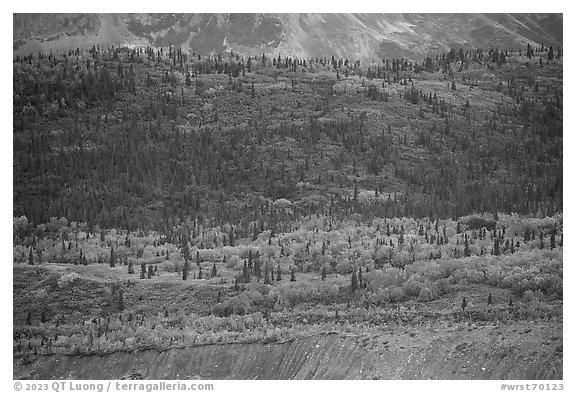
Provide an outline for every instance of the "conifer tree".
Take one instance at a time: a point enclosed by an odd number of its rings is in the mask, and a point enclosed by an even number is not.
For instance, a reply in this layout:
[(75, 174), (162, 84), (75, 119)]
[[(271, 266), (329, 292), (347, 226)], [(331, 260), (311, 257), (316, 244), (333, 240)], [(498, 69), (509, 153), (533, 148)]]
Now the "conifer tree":
[(530, 44), (528, 42), (527, 47), (527, 49), (526, 54), (529, 59), (533, 57), (534, 53), (533, 54), (533, 50)]
[(471, 256), (471, 252), (470, 250), (468, 237), (466, 235), (465, 240), (464, 251), (464, 255), (465, 257), (469, 257)]
[(258, 260), (256, 260), (254, 264), (254, 269), (253, 267), (254, 273), (254, 274), (257, 278), (259, 281), (261, 278), (261, 262)]
[(229, 233), (229, 246), (234, 247), (234, 232), (232, 227), (231, 226)]
[[(250, 282), (250, 280), (248, 268), (246, 260), (244, 260), (243, 270), (242, 275), (242, 280), (245, 284), (246, 283)], [(250, 253), (249, 255), (251, 255)]]
[(529, 228), (526, 228), (524, 234), (524, 241), (523, 239), (524, 243), (525, 243), (529, 241), (530, 241), (531, 235), (530, 237), (530, 232)]
[(184, 265), (183, 269), (182, 280), (186, 281), (189, 273), (189, 267), (190, 269), (189, 263), (186, 259)]
[(496, 237), (494, 240), (493, 256), (494, 255), (496, 256), (500, 255), (500, 248), (499, 239)]
[(120, 290), (118, 296), (118, 309), (121, 311), (123, 311), (125, 307), (124, 302), (123, 296), (123, 292), (124, 291)]
[(111, 245), (110, 256), (110, 262), (109, 260), (110, 267), (115, 267), (115, 256), (113, 247)]

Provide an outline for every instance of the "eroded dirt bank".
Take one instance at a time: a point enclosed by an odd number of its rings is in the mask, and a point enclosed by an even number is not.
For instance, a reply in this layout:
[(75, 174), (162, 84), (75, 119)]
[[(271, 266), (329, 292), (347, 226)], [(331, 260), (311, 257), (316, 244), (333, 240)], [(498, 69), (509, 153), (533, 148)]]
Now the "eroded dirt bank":
[(282, 343), (223, 344), (164, 350), (150, 349), (133, 352), (118, 352), (100, 356), (40, 355), (36, 357), (15, 359), (14, 379), (117, 379), (134, 378), (157, 379), (186, 379), (191, 378), (214, 379), (401, 379), (562, 379), (562, 327), (558, 323), (495, 325), (476, 326), (467, 322), (450, 326), (408, 327), (383, 328), (381, 332), (354, 334), (334, 333), (303, 337)]

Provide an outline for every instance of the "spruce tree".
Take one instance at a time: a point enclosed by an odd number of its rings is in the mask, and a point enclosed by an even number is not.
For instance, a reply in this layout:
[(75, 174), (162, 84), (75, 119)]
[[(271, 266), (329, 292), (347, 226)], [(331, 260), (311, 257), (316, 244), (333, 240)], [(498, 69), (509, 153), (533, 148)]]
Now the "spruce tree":
[(110, 267), (115, 267), (115, 256), (113, 247), (111, 245), (110, 258), (110, 262), (109, 260)]
[[(248, 268), (246, 260), (244, 260), (243, 270), (242, 275), (242, 282), (246, 283), (250, 282)], [(251, 254), (252, 253), (248, 254), (251, 255)]]
[(186, 259), (184, 265), (183, 269), (182, 280), (186, 281), (188, 276), (189, 270), (189, 263)]
[(229, 245), (232, 247), (234, 247), (234, 232), (232, 227), (231, 226), (229, 233)]
[(469, 241), (467, 236), (466, 235), (465, 242), (464, 251), (464, 255), (465, 257), (469, 257), (471, 256), (471, 252), (469, 246)]
[(352, 273), (351, 280), (351, 288), (352, 292), (355, 292), (358, 288), (358, 281), (356, 273), (356, 269), (354, 269)]
[(122, 290), (120, 290), (118, 296), (118, 309), (121, 311), (123, 311), (125, 306), (124, 303), (123, 294)]
[(494, 244), (493, 255), (497, 256), (500, 255), (500, 248), (499, 239), (496, 237), (494, 240)]
[(529, 228), (526, 228), (524, 232), (524, 235), (523, 240), (525, 244), (527, 242), (530, 241), (530, 232)]
[(253, 267), (254, 273), (254, 274), (257, 278), (259, 281), (261, 278), (261, 262), (258, 260), (256, 260), (254, 264), (254, 269)]

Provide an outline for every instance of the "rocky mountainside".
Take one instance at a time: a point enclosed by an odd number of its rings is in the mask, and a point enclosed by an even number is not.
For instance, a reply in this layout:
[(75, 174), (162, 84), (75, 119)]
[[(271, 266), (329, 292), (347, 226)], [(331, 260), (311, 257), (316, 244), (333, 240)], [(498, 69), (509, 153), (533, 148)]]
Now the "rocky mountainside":
[(284, 55), (308, 57), (327, 56), (367, 59), (382, 57), (403, 57), (415, 59), (452, 48), (494, 47), (517, 48), (528, 44), (561, 45), (563, 40), (563, 14), (558, 14), (13, 14), (14, 55), (62, 50), (99, 44), (161, 46), (176, 45), (200, 54), (231, 51), (245, 55)]

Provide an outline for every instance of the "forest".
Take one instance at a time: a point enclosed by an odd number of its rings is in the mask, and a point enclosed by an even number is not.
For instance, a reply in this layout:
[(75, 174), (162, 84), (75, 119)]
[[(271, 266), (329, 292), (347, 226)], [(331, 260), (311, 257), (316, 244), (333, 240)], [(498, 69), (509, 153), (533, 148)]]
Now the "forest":
[(352, 59), (243, 56), (232, 53), (204, 56), (175, 47), (153, 48), (96, 47), (13, 58), (13, 164), (14, 356), (20, 359), (41, 354), (89, 354), (150, 347), (169, 348), (228, 342), (273, 342), (316, 332), (370, 330), (383, 324), (398, 325), (472, 321), (478, 323), (522, 321), (561, 322), (563, 287), (563, 98), (562, 49), (543, 45), (536, 47), (453, 50), (417, 61), (386, 58), (367, 63)]
[[(268, 229), (280, 222), (315, 213), (339, 218), (357, 214), (361, 217), (454, 217), (480, 212), (500, 212), (548, 216), (562, 210), (562, 71), (559, 50), (540, 48), (510, 52), (498, 51), (450, 52), (419, 64), (400, 59), (384, 59), (381, 63), (364, 65), (343, 59), (241, 58), (233, 53), (224, 57), (185, 56), (179, 48), (166, 50), (112, 48), (16, 58), (14, 62), (14, 217), (26, 216), (35, 225), (48, 222), (52, 216), (99, 227), (169, 232), (173, 226), (194, 221), (234, 225), (239, 232), (252, 231), (251, 225), (259, 221)], [(279, 218), (270, 205), (279, 198), (294, 202), (292, 217)]]

